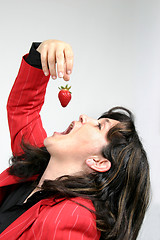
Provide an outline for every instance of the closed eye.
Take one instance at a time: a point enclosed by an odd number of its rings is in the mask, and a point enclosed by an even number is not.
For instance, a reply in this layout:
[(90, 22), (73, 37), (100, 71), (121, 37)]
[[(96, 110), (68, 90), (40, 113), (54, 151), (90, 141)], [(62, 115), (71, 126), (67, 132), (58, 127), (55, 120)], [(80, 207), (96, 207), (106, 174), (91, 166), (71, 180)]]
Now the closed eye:
[(102, 124), (98, 122), (98, 128), (101, 130), (102, 125), (100, 125)]

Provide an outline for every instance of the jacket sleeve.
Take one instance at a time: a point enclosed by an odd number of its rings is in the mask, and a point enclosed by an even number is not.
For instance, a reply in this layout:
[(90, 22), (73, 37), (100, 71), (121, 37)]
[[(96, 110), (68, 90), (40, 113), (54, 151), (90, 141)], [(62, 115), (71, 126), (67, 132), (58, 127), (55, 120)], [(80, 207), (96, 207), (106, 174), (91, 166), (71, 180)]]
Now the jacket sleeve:
[(39, 147), (43, 146), (43, 142), (46, 137), (46, 133), (43, 127), (40, 115), (40, 111), (44, 102), (44, 99), (47, 85), (49, 78), (49, 76), (46, 77), (41, 69), (35, 68), (29, 65), (24, 59), (29, 55), (25, 55), (22, 60), (20, 68), (17, 76), (11, 91), (8, 99), (7, 106), (8, 121), (10, 133), (11, 141), (11, 146), (13, 154), (21, 154), (22, 152), (20, 145), (23, 136), (25, 142), (26, 142)]

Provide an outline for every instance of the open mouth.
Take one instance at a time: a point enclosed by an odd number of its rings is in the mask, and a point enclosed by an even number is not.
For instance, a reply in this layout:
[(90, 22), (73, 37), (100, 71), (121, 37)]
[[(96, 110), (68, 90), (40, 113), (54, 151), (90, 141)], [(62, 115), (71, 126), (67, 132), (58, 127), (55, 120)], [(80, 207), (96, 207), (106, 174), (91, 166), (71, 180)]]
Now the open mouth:
[(72, 130), (74, 126), (74, 122), (73, 121), (65, 131), (60, 134), (64, 135), (69, 134)]

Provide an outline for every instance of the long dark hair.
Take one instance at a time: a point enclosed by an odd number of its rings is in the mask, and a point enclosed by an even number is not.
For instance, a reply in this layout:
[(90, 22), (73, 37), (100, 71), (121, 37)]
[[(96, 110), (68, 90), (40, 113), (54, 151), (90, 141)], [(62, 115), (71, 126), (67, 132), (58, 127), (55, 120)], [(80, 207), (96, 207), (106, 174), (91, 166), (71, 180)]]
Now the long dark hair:
[[(101, 232), (101, 239), (110, 240), (134, 240), (136, 239), (147, 209), (150, 197), (150, 187), (149, 166), (145, 151), (135, 129), (133, 116), (131, 112), (125, 108), (121, 107), (115, 107), (104, 113), (100, 118), (108, 118), (117, 120), (120, 122), (110, 129), (107, 136), (109, 143), (106, 147), (102, 149), (102, 154), (105, 158), (109, 159), (111, 163), (111, 167), (109, 171), (103, 173), (97, 172), (82, 175), (78, 177), (68, 176), (63, 176), (53, 181), (49, 180), (44, 181), (42, 188), (51, 196), (70, 198), (79, 196), (90, 199), (94, 203), (97, 219), (97, 227)], [(13, 156), (11, 159), (12, 164), (10, 168), (10, 174), (15, 175), (21, 178), (28, 178), (37, 174), (41, 176), (45, 170), (50, 159), (50, 155), (45, 147), (37, 148), (23, 143), (22, 147), (24, 152), (21, 156)]]

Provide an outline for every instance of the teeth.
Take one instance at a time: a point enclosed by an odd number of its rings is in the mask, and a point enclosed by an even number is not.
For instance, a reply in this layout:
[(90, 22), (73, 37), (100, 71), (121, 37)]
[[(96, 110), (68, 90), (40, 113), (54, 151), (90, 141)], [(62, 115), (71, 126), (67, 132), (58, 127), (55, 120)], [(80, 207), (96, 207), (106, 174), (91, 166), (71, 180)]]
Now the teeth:
[(73, 124), (74, 126), (73, 121), (70, 126), (70, 128), (73, 128)]

